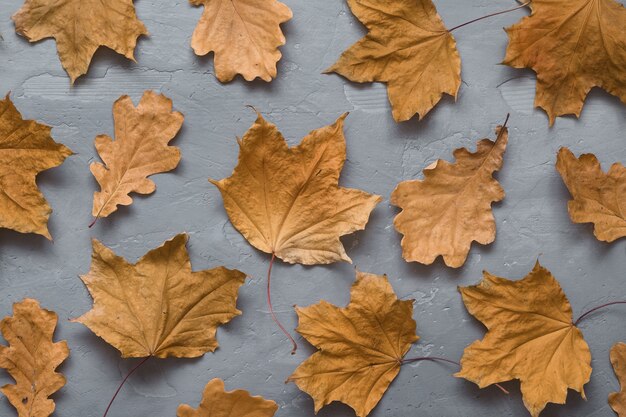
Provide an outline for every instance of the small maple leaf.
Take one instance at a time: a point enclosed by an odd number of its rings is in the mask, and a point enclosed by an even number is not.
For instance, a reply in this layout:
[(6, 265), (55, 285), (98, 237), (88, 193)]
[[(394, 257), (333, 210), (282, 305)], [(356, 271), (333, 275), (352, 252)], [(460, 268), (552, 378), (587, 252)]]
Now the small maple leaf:
[(211, 52), (215, 52), (214, 65), (217, 79), (222, 82), (231, 81), (237, 74), (241, 74), (245, 80), (251, 81), (257, 77), (269, 82), (277, 75), (276, 64), (282, 57), (278, 47), (285, 44), (285, 38), (279, 25), (292, 18), (292, 12), (286, 5), (275, 0), (189, 0), (193, 6), (204, 5), (204, 12), (192, 36), (191, 45), (197, 55), (203, 56)]
[(393, 118), (397, 121), (405, 121), (411, 119), (417, 112), (422, 119), (439, 102), (444, 93), (452, 96), (456, 99), (461, 82), (461, 62), (453, 36), (445, 27), (431, 0), (348, 0), (348, 4), (353, 13), (369, 30), (367, 35), (343, 53), (337, 62), (324, 72), (335, 72), (354, 82), (382, 82), (387, 83), (388, 96), (392, 107)]
[(453, 164), (439, 159), (423, 170), (425, 180), (413, 180), (401, 182), (391, 194), (391, 203), (403, 209), (394, 220), (395, 228), (403, 235), (402, 244), (404, 260), (430, 264), (439, 256), (442, 256), (447, 266), (456, 267), (462, 266), (466, 259), (473, 241), (485, 245), (494, 241), (496, 232), (495, 221), (490, 207), (493, 202), (501, 201), (505, 195), (504, 191), (492, 174), (501, 168), (508, 139), (508, 132), (506, 127), (499, 126), (496, 130), (496, 142), (484, 139), (478, 142), (476, 153), (471, 153), (465, 148), (456, 149), (453, 154), (456, 160)]
[(307, 135), (298, 146), (290, 148), (276, 126), (265, 121), (259, 113), (257, 119), (239, 142), (240, 148), (238, 164), (230, 177), (219, 181), (210, 180), (221, 192), (227, 213), (232, 223), (253, 246), (266, 253), (272, 253), (289, 263), (313, 264), (325, 264), (342, 260), (350, 262), (339, 237), (364, 228), (370, 213), (382, 198), (359, 190), (338, 187), (339, 175), (346, 157), (345, 139), (343, 133), (344, 114), (334, 124), (314, 131)]
[(515, 68), (530, 68), (537, 73), (537, 89), (534, 106), (543, 108), (548, 115), (550, 126), (554, 123), (556, 117), (568, 114), (580, 115), (587, 93), (594, 87), (599, 87), (620, 98), (626, 104), (626, 73), (623, 69), (626, 65), (626, 33), (623, 29), (626, 25), (626, 9), (615, 0), (533, 0), (530, 4), (532, 14), (524, 18), (518, 23), (506, 29), (509, 41), (503, 63)]
[(144, 25), (136, 16), (133, 0), (26, 0), (23, 6), (12, 18), (15, 23), (17, 33), (25, 37), (32, 43), (45, 38), (54, 38), (57, 43), (57, 50), (62, 64), (73, 82), (79, 77), (87, 72), (93, 55), (100, 46), (105, 46), (134, 61), (133, 53), (138, 37), (148, 33)]
[(606, 175), (602, 170), (599, 162), (593, 154), (583, 154), (577, 159), (569, 149), (563, 147), (558, 151), (556, 167), (573, 198), (568, 203), (568, 210), (573, 223), (593, 223), (595, 237), (602, 241), (611, 242), (626, 235), (626, 168), (621, 164), (617, 163), (613, 164)]
[(461, 362), (461, 371), (454, 375), (476, 383), (481, 388), (500, 382), (518, 379), (524, 403), (532, 416), (537, 417), (548, 403), (565, 404), (568, 388), (576, 390), (585, 398), (583, 386), (588, 382), (591, 374), (591, 357), (589, 348), (580, 331), (572, 322), (572, 312), (570, 304), (558, 283), (551, 273), (537, 262), (533, 270), (521, 280), (513, 281), (484, 272), (484, 278), (478, 285), (459, 288), (465, 305), (469, 312), (486, 326), (488, 331), (483, 339), (473, 343), (465, 349)]
[(49, 216), (52, 210), (36, 185), (36, 177), (39, 172), (61, 165), (66, 158), (72, 154), (71, 150), (53, 140), (50, 127), (31, 120), (24, 120), (8, 96), (0, 102), (0, 227), (14, 230), (23, 233), (36, 233), (51, 239), (47, 224)]
[(319, 350), (301, 364), (287, 380), (295, 382), (298, 387), (313, 397), (316, 413), (324, 406), (334, 401), (339, 401), (353, 407), (358, 417), (365, 417), (376, 405), (400, 370), (402, 358), (418, 338), (416, 334), (416, 324), (412, 317), (413, 300), (399, 301), (386, 277), (356, 271), (356, 281), (351, 288), (351, 300), (347, 307), (340, 308), (324, 301), (306, 308), (296, 307), (299, 320), (297, 331)]
[(136, 108), (129, 96), (123, 96), (116, 101), (113, 107), (116, 137), (115, 141), (105, 134), (95, 138), (95, 148), (105, 164), (95, 162), (90, 165), (91, 172), (99, 183), (101, 191), (94, 193), (92, 214), (95, 218), (106, 217), (117, 210), (117, 205), (130, 205), (133, 201), (128, 193), (150, 194), (156, 190), (156, 184), (146, 177), (154, 174), (173, 170), (180, 161), (180, 148), (168, 145), (180, 129), (184, 119), (181, 113), (172, 111), (172, 100), (162, 95), (147, 90)]
[(177, 413), (177, 417), (273, 417), (278, 408), (277, 404), (274, 401), (266, 400), (259, 396), (251, 396), (248, 391), (242, 390), (237, 390), (226, 392), (224, 383), (221, 379), (215, 378), (210, 381), (206, 386), (203, 393), (202, 400), (198, 408), (194, 409), (188, 405), (183, 404), (178, 407)]
[(242, 272), (221, 267), (195, 272), (191, 272), (191, 265), (186, 248), (187, 235), (180, 234), (148, 253), (135, 264), (129, 263), (96, 240), (93, 241), (92, 265), (89, 273), (81, 277), (94, 300), (93, 309), (73, 321), (82, 323), (100, 337), (120, 351), (123, 357), (197, 357), (217, 348), (216, 328), (242, 313), (236, 309), (237, 291), (247, 277)]
[(5, 368), (17, 383), (7, 384), (0, 389), (17, 411), (20, 417), (48, 417), (55, 411), (55, 403), (49, 397), (65, 385), (67, 379), (61, 374), (54, 371), (69, 355), (69, 350), (66, 341), (53, 342), (53, 337), (58, 317), (54, 312), (42, 309), (37, 301), (33, 299), (26, 299), (13, 305), (13, 317), (5, 317), (0, 324), (0, 329), (4, 338), (8, 341), (9, 347), (0, 345), (0, 368)]
[(610, 355), (610, 360), (620, 384), (620, 391), (611, 393), (609, 396), (608, 401), (611, 407), (618, 415), (620, 417), (626, 416), (626, 343), (617, 343), (611, 348)]

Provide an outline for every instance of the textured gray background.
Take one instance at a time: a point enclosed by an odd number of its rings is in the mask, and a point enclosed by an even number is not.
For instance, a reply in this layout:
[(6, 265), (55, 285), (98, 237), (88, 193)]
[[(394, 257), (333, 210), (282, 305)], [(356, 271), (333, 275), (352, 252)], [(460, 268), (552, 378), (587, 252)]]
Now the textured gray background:
[[(238, 156), (235, 136), (243, 134), (255, 117), (245, 104), (253, 104), (295, 144), (309, 131), (332, 122), (344, 111), (352, 111), (346, 122), (348, 157), (341, 184), (382, 195), (384, 200), (375, 210), (366, 230), (343, 240), (356, 266), (365, 272), (387, 273), (400, 298), (413, 298), (420, 341), (408, 355), (436, 355), (458, 360), (465, 346), (483, 335), (484, 328), (466, 313), (455, 286), (477, 283), (483, 269), (511, 278), (522, 278), (538, 259), (555, 274), (573, 305), (575, 316), (587, 308), (609, 300), (626, 298), (624, 283), (626, 239), (608, 245), (593, 238), (591, 225), (573, 225), (566, 214), (567, 191), (554, 168), (556, 151), (564, 144), (577, 153), (594, 152), (607, 170), (612, 162), (625, 162), (626, 106), (602, 91), (592, 90), (580, 120), (560, 117), (550, 130), (545, 113), (533, 109), (534, 73), (501, 66), (507, 40), (503, 29), (528, 13), (521, 10), (455, 31), (463, 66), (463, 84), (456, 104), (447, 96), (425, 120), (397, 124), (392, 119), (383, 84), (361, 85), (320, 73), (365, 32), (342, 0), (286, 0), (295, 17), (283, 26), (287, 37), (277, 79), (273, 83), (236, 81), (223, 86), (214, 77), (211, 58), (197, 58), (189, 46), (191, 33), (203, 9), (191, 7), (186, 1), (137, 0), (137, 13), (152, 34), (138, 42), (135, 64), (108, 50), (99, 49), (88, 73), (72, 88), (59, 62), (52, 39), (31, 45), (16, 35), (10, 17), (20, 6), (21, 0), (3, 0), (0, 11), (0, 95), (9, 91), (23, 116), (52, 125), (54, 138), (77, 152), (62, 165), (39, 176), (38, 183), (54, 210), (50, 223), (54, 244), (41, 237), (0, 230), (0, 316), (10, 315), (12, 303), (32, 296), (61, 317), (56, 339), (67, 339), (73, 353), (61, 369), (69, 383), (55, 397), (58, 417), (99, 417), (123, 374), (136, 362), (121, 360), (117, 351), (79, 324), (66, 322), (91, 308), (91, 299), (77, 275), (89, 270), (91, 237), (96, 237), (131, 261), (183, 230), (190, 234), (189, 246), (194, 270), (222, 265), (243, 270), (252, 277), (241, 290), (238, 306), (245, 313), (217, 331), (220, 349), (197, 360), (152, 360), (125, 386), (109, 416), (173, 417), (179, 403), (197, 404), (208, 379), (222, 377), (228, 389), (242, 388), (279, 402), (278, 416), (313, 416), (313, 404), (309, 396), (283, 380), (313, 351), (303, 340), (296, 356), (289, 355), (289, 345), (268, 316), (263, 286), (269, 257), (253, 249), (229, 224), (218, 193), (206, 179), (228, 177)], [(397, 210), (389, 205), (388, 196), (399, 181), (420, 177), (422, 168), (438, 158), (450, 159), (453, 148), (474, 145), (476, 140), (493, 134), (493, 127), (502, 121), (510, 111), (510, 141), (502, 171), (497, 175), (508, 196), (493, 208), (497, 223), (497, 242), (485, 247), (474, 246), (464, 267), (453, 271), (439, 261), (430, 267), (405, 263), (401, 257), (400, 238), (391, 224)], [(87, 165), (97, 157), (92, 142), (98, 133), (113, 134), (111, 106), (120, 95), (129, 94), (136, 103), (145, 89), (154, 89), (168, 95), (187, 120), (174, 143), (182, 149), (183, 160), (175, 171), (152, 177), (159, 187), (154, 195), (135, 198), (135, 203), (88, 229), (94, 182)], [(513, 393), (507, 397), (495, 388), (480, 390), (469, 382), (451, 377), (454, 367), (433, 363), (405, 366), (371, 416), (526, 416), (515, 382), (505, 384)], [(613, 342), (626, 340), (625, 309), (617, 306), (585, 321), (581, 327), (592, 350), (594, 371), (586, 389), (588, 402), (571, 392), (567, 406), (549, 406), (542, 416), (612, 416), (606, 395), (619, 387), (609, 364), (608, 351)], [(348, 300), (354, 265), (304, 267), (278, 264), (274, 271), (274, 300), (281, 319), (292, 330), (297, 322), (290, 305), (310, 305), (322, 298), (343, 306)], [(508, 0), (436, 1), (447, 27), (515, 5)], [(354, 416), (350, 408), (336, 403), (320, 411), (319, 416)], [(4, 397), (0, 399), (0, 417), (16, 415)], [(11, 380), (1, 371), (0, 384)]]

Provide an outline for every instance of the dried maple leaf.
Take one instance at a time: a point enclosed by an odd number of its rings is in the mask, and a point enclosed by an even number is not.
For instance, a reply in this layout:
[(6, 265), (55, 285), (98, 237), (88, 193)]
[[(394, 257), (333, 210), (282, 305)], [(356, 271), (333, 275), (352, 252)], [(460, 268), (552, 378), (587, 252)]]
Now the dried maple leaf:
[(524, 18), (518, 23), (506, 29), (509, 37), (509, 42), (503, 63), (516, 68), (530, 68), (537, 73), (537, 89), (534, 106), (544, 108), (552, 125), (557, 116), (572, 114), (579, 116), (588, 93), (592, 88), (597, 86), (618, 97), (626, 104), (626, 73), (623, 69), (626, 65), (626, 34), (623, 29), (626, 25), (626, 11), (622, 5), (613, 0), (532, 0), (531, 4), (532, 14)]
[(241, 313), (236, 307), (237, 291), (246, 278), (244, 273), (222, 267), (195, 272), (191, 272), (191, 265), (186, 248), (187, 235), (180, 234), (145, 255), (135, 264), (131, 264), (94, 239), (91, 269), (87, 275), (81, 276), (95, 302), (91, 310), (74, 321), (82, 323), (107, 342), (119, 350), (123, 357), (198, 357), (219, 347), (215, 337), (217, 326), (226, 323)]
[(95, 218), (106, 217), (117, 210), (117, 205), (131, 205), (132, 199), (128, 193), (150, 194), (155, 191), (156, 185), (147, 176), (172, 170), (177, 166), (180, 160), (180, 150), (176, 147), (168, 145), (180, 129), (184, 119), (181, 113), (172, 111), (172, 101), (164, 95), (158, 95), (151, 91), (146, 91), (136, 109), (130, 97), (124, 95), (116, 101), (113, 107), (116, 141), (104, 134), (95, 138), (95, 148), (105, 164), (94, 162), (90, 167), (92, 173), (100, 185), (101, 191), (94, 193), (92, 214)]
[(36, 233), (51, 239), (47, 224), (49, 216), (52, 211), (36, 184), (36, 177), (39, 172), (61, 165), (66, 158), (72, 154), (71, 150), (53, 140), (50, 127), (31, 120), (24, 120), (8, 96), (4, 100), (0, 100), (0, 227), (14, 230), (23, 233)]
[(296, 307), (299, 320), (297, 331), (319, 350), (300, 365), (288, 379), (314, 398), (316, 413), (324, 406), (334, 401), (339, 401), (353, 407), (358, 417), (364, 417), (375, 407), (392, 381), (399, 373), (402, 359), (414, 342), (418, 340), (416, 333), (416, 324), (412, 317), (413, 300), (399, 301), (386, 277), (358, 272), (351, 290), (351, 300), (347, 307), (340, 308), (324, 301), (305, 308)]
[(15, 23), (17, 33), (25, 37), (32, 43), (45, 38), (54, 38), (57, 43), (57, 50), (62, 64), (73, 82), (79, 77), (87, 72), (93, 55), (100, 46), (105, 46), (134, 61), (133, 53), (138, 37), (148, 33), (144, 25), (136, 16), (133, 0), (26, 0), (23, 6), (12, 18)]
[(269, 82), (277, 75), (276, 64), (282, 57), (278, 47), (285, 44), (285, 38), (279, 25), (291, 19), (293, 13), (286, 5), (275, 0), (189, 0), (193, 6), (204, 5), (204, 12), (192, 36), (191, 45), (197, 55), (203, 56), (211, 52), (215, 53), (214, 63), (216, 76), (221, 83), (231, 81), (237, 74), (241, 74), (249, 82), (257, 77)]
[(609, 395), (608, 401), (612, 409), (621, 417), (626, 416), (626, 343), (616, 343), (612, 348), (610, 352), (610, 359), (621, 388), (619, 392), (614, 392)]
[(577, 159), (570, 150), (564, 147), (558, 151), (556, 167), (574, 200), (568, 201), (568, 210), (573, 223), (594, 223), (594, 234), (599, 240), (611, 242), (626, 235), (626, 169), (622, 164), (614, 163), (606, 175), (602, 170), (599, 162), (593, 154), (583, 154)]
[(589, 348), (580, 331), (572, 322), (572, 312), (570, 304), (558, 283), (551, 273), (537, 262), (533, 270), (521, 280), (513, 281), (484, 272), (484, 278), (479, 285), (459, 288), (468, 312), (486, 325), (488, 331), (483, 339), (473, 343), (465, 349), (461, 362), (461, 370), (455, 375), (473, 382), (482, 388), (499, 382), (518, 379), (525, 406), (533, 417), (537, 417), (548, 403), (565, 404), (568, 388), (576, 390), (585, 398), (583, 386), (589, 381), (591, 372)]
[(5, 317), (0, 324), (0, 329), (4, 338), (9, 342), (9, 347), (0, 345), (0, 368), (5, 368), (17, 383), (3, 386), (1, 390), (16, 410), (19, 417), (49, 417), (55, 409), (55, 403), (49, 397), (65, 385), (67, 379), (61, 374), (54, 371), (69, 355), (69, 349), (65, 341), (54, 343), (52, 339), (57, 322), (57, 316), (54, 312), (42, 309), (37, 301), (33, 299), (25, 299), (21, 302), (13, 305), (13, 317)]
[(438, 160), (423, 170), (425, 180), (413, 180), (401, 182), (391, 194), (391, 203), (403, 209), (394, 220), (394, 224), (399, 233), (404, 235), (401, 242), (404, 259), (430, 265), (440, 254), (448, 266), (457, 268), (464, 264), (473, 241), (485, 245), (494, 241), (496, 232), (495, 221), (490, 207), (493, 202), (501, 201), (505, 194), (499, 183), (492, 177), (493, 173), (501, 168), (508, 139), (508, 128), (499, 126), (496, 130), (497, 138), (495, 142), (485, 139), (478, 142), (476, 153), (471, 153), (465, 147), (454, 150), (455, 163)]
[(423, 118), (440, 100), (444, 93), (456, 98), (461, 82), (461, 62), (453, 36), (445, 27), (431, 0), (347, 0), (354, 15), (369, 29), (367, 35), (343, 53), (337, 62), (324, 72), (335, 72), (354, 82), (382, 82), (387, 83), (388, 96), (392, 107), (393, 118), (397, 121), (407, 121), (417, 113)]
[(343, 133), (344, 114), (332, 125), (313, 131), (303, 139), (299, 146), (290, 148), (276, 127), (258, 114), (257, 120), (239, 142), (240, 148), (238, 164), (230, 177), (219, 181), (209, 180), (220, 189), (228, 216), (233, 224), (253, 246), (264, 252), (271, 253), (290, 263), (313, 264), (324, 264), (342, 260), (351, 261), (338, 237), (364, 228), (370, 213), (381, 198), (358, 190), (338, 187), (339, 175), (346, 157), (345, 140)]
[(266, 400), (259, 396), (251, 396), (248, 391), (242, 390), (238, 390), (226, 392), (224, 382), (220, 379), (216, 378), (208, 382), (203, 393), (202, 400), (198, 408), (194, 409), (188, 405), (184, 404), (179, 406), (177, 412), (177, 417), (273, 417), (278, 408), (277, 404), (274, 401)]

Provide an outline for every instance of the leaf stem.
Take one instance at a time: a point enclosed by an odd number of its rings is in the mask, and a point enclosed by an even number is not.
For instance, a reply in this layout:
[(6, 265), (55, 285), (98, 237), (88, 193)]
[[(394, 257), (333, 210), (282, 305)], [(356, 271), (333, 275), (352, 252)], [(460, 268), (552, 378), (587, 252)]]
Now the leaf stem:
[(581, 320), (582, 320), (587, 316), (592, 313), (600, 309), (610, 306), (620, 304), (626, 304), (626, 301), (613, 301), (615, 302), (611, 302), (600, 305), (589, 310), (580, 315), (574, 322), (574, 326), (577, 326)]
[(448, 32), (451, 32), (455, 30), (465, 26), (481, 20), (496, 16), (502, 14), (508, 13), (525, 7), (529, 5), (532, 1), (528, 1), (516, 7), (502, 11), (486, 15), (469, 21), (456, 26), (448, 30)]
[(93, 220), (88, 226), (88, 228), (92, 228), (96, 223), (99, 218), (97, 215), (96, 218), (95, 216)]
[(102, 417), (106, 417), (113, 403), (121, 389), (124, 385), (130, 376), (140, 367), (152, 357), (150, 356), (149, 356), (145, 358), (129, 371), (117, 389), (110, 401)]
[(273, 320), (278, 326), (285, 336), (289, 339), (292, 344), (292, 348), (291, 355), (295, 354), (298, 346), (294, 339), (284, 327), (280, 322), (274, 312), (272, 303), (271, 298), (271, 273), (273, 265), (275, 259), (275, 255), (273, 252), (269, 265), (267, 277), (267, 301), (269, 308), (269, 310)]

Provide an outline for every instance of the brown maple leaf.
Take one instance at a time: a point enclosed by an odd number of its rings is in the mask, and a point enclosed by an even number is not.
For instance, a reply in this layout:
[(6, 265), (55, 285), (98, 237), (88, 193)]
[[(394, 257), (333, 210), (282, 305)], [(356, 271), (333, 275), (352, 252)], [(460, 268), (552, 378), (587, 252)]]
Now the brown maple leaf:
[(422, 118), (439, 102), (444, 93), (452, 96), (456, 99), (461, 82), (461, 62), (453, 36), (445, 27), (431, 0), (348, 0), (348, 4), (353, 13), (368, 29), (367, 35), (343, 53), (337, 62), (324, 72), (335, 72), (354, 82), (387, 82), (387, 89), (392, 108), (393, 116), (396, 121), (405, 121), (411, 118), (417, 113)]
[(518, 23), (506, 29), (509, 39), (504, 64), (517, 68), (530, 68), (537, 73), (537, 90), (535, 100), (535, 106), (543, 108), (548, 115), (551, 126), (554, 122), (556, 117), (568, 114), (580, 115), (586, 97), (590, 89), (597, 86), (618, 97), (626, 104), (626, 33), (623, 29), (626, 25), (626, 9), (615, 0), (531, 0), (532, 14), (524, 18)]
[(61, 374), (54, 371), (69, 355), (69, 350), (66, 341), (53, 342), (53, 336), (57, 322), (57, 316), (54, 312), (42, 309), (37, 301), (33, 299), (25, 299), (13, 305), (13, 317), (5, 317), (0, 324), (0, 329), (4, 338), (8, 341), (9, 347), (0, 345), (0, 368), (5, 368), (17, 383), (4, 385), (1, 390), (16, 410), (19, 417), (48, 417), (55, 411), (55, 403), (49, 397), (65, 385), (67, 379)]
[(71, 150), (53, 140), (50, 127), (31, 120), (24, 120), (8, 96), (0, 102), (0, 227), (14, 230), (23, 233), (36, 233), (51, 239), (47, 224), (49, 216), (52, 210), (37, 186), (36, 177), (39, 172), (61, 165), (66, 158), (72, 154)]
[(615, 344), (611, 349), (610, 354), (610, 360), (620, 384), (620, 391), (611, 393), (609, 396), (608, 401), (611, 407), (618, 415), (620, 417), (626, 416), (626, 343), (620, 343)]
[(275, 0), (189, 0), (193, 6), (204, 5), (204, 12), (192, 36), (191, 45), (197, 55), (202, 56), (211, 52), (215, 52), (214, 65), (217, 79), (222, 82), (231, 81), (237, 74), (241, 74), (248, 82), (258, 77), (268, 82), (277, 76), (276, 63), (282, 57), (278, 47), (285, 44), (285, 38), (279, 25), (291, 19), (293, 13), (286, 5)]
[(12, 17), (15, 23), (17, 33), (25, 37), (32, 43), (45, 38), (54, 38), (57, 43), (57, 51), (63, 66), (70, 76), (72, 83), (79, 77), (87, 72), (93, 55), (100, 46), (105, 46), (132, 60), (137, 38), (148, 33), (144, 25), (136, 16), (133, 0), (25, 0), (23, 7)]

